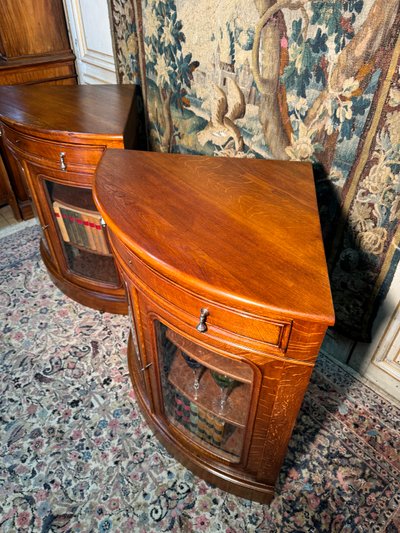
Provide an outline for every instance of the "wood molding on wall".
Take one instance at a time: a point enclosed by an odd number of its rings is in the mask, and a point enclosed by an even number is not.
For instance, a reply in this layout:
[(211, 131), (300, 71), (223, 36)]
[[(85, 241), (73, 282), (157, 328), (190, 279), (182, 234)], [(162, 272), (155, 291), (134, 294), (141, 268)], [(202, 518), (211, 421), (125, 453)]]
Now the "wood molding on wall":
[(107, 0), (64, 0), (65, 10), (68, 20), (72, 43), (77, 58), (76, 63), (80, 84), (117, 84), (117, 78), (108, 4)]
[(348, 363), (353, 369), (376, 385), (384, 390), (388, 394), (400, 401), (400, 268), (397, 268), (390, 290), (378, 313), (375, 324), (375, 330), (373, 334), (373, 342), (369, 344), (365, 343), (357, 343)]

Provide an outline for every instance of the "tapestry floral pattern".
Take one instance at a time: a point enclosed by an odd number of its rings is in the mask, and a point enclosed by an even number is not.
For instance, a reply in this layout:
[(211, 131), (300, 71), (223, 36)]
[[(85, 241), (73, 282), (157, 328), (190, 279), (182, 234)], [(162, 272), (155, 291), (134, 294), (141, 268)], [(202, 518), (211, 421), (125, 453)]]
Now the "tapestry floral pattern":
[(387, 289), (387, 280), (380, 286), (378, 276), (385, 268), (393, 271), (398, 259), (399, 230), (398, 223), (400, 208), (400, 103), (399, 62), (395, 71), (380, 119), (376, 135), (368, 153), (368, 159), (349, 208), (348, 221), (340, 248), (341, 252), (334, 264), (331, 279), (333, 291), (337, 294), (339, 321), (350, 324), (354, 320), (359, 324), (363, 324), (363, 335), (367, 338), (371, 323), (370, 295), (373, 294), (378, 302), (382, 301)]
[(126, 84), (131, 83), (136, 84), (140, 84), (140, 78), (138, 40), (138, 29), (136, 23), (133, 0), (109, 0), (111, 16), (118, 77), (119, 83)]
[[(352, 247), (359, 255), (372, 257), (369, 244), (372, 237), (380, 242), (366, 272), (367, 263), (359, 261), (359, 270), (353, 269), (353, 286), (344, 299), (337, 283), (332, 285), (338, 328), (362, 340), (367, 340), (379, 293), (381, 299), (387, 290), (398, 259), (392, 253), (390, 266), (385, 260), (388, 250), (392, 245), (399, 219), (394, 207), (390, 216), (380, 213), (370, 229), (361, 231), (347, 205), (365, 193), (353, 186), (355, 170), (363, 156), (365, 141), (376, 113), (383, 112), (381, 102), (387, 98), (385, 81), (396, 46), (395, 41), (399, 25), (399, 5), (397, 0), (347, 0), (340, 2), (300, 0), (251, 0), (243, 10), (243, 0), (198, 0), (195, 7), (186, 0), (135, 0), (143, 16), (140, 38), (143, 43), (143, 68), (141, 74), (146, 101), (151, 150), (220, 156), (307, 160), (314, 164), (326, 250), (332, 271), (336, 271), (344, 245), (343, 232), (335, 235), (337, 220), (343, 215), (349, 228), (356, 233)], [(358, 212), (368, 226), (369, 214), (379, 212), (382, 195), (388, 199), (385, 185), (379, 181), (379, 192), (370, 195)], [(361, 296), (367, 275), (374, 290), (367, 290), (369, 299)], [(394, 136), (385, 138), (394, 154), (398, 149)], [(358, 307), (360, 303), (368, 309), (367, 314), (354, 313), (349, 309)], [(398, 173), (395, 163), (390, 163), (391, 175)], [(339, 208), (345, 204), (347, 208), (342, 215)]]
[(157, 119), (154, 123), (153, 138), (158, 141), (160, 150), (168, 152), (172, 151), (172, 145), (175, 139), (179, 139), (180, 135), (178, 129), (174, 124), (171, 112), (172, 106), (182, 112), (184, 107), (190, 107), (190, 102), (187, 97), (193, 78), (193, 72), (199, 64), (197, 61), (192, 61), (192, 53), (184, 53), (182, 43), (186, 40), (182, 30), (182, 22), (178, 20), (176, 6), (174, 0), (148, 4), (144, 15), (150, 32), (145, 38), (146, 70), (156, 83), (153, 89), (154, 98), (161, 105), (157, 106), (156, 113)]

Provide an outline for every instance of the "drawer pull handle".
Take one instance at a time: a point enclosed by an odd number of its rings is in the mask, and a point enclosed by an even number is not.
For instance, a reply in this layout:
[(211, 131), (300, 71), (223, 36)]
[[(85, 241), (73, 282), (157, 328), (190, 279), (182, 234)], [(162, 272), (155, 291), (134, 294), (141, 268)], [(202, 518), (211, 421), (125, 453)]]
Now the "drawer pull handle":
[(42, 230), (44, 231), (48, 229), (49, 227), (48, 223), (47, 225), (42, 226)]
[(209, 314), (209, 311), (205, 308), (201, 308), (200, 314), (199, 323), (196, 327), (196, 328), (198, 331), (203, 333), (207, 331), (207, 328), (206, 321)]
[(67, 166), (64, 159), (66, 155), (65, 152), (60, 152), (60, 167), (62, 171), (66, 171), (67, 170)]
[(153, 363), (150, 363), (148, 364), (139, 370), (142, 372), (143, 372), (148, 369), (148, 368), (152, 366)]

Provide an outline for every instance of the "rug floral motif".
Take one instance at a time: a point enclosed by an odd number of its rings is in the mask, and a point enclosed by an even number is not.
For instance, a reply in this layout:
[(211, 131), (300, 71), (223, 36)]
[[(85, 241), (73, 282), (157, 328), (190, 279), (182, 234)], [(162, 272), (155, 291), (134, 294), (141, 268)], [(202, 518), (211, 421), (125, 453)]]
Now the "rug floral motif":
[(0, 240), (0, 330), (1, 334), (0, 455), (0, 532), (131, 532), (194, 531), (235, 533), (244, 532), (398, 532), (400, 527), (400, 483), (399, 430), (400, 410), (325, 357), (319, 358), (295, 428), (277, 486), (276, 496), (270, 505), (262, 505), (226, 493), (197, 478), (165, 451), (144, 422), (132, 391), (126, 363), (128, 319), (83, 307), (65, 296), (51, 283), (38, 253), (39, 228), (32, 227)]

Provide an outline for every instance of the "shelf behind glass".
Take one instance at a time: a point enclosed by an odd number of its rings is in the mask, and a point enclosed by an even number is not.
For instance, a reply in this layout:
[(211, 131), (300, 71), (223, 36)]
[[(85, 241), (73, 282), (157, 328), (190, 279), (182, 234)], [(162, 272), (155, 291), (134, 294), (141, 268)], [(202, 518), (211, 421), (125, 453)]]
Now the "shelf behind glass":
[(165, 413), (169, 422), (187, 437), (199, 445), (232, 462), (239, 462), (243, 447), (253, 383), (253, 372), (250, 366), (243, 362), (231, 360), (203, 347), (199, 346), (170, 329), (157, 320), (155, 324), (158, 344), (158, 353), (161, 371), (161, 379)]
[(113, 257), (109, 255), (103, 255), (74, 246), (64, 242), (63, 245), (68, 266), (75, 273), (88, 278), (117, 286), (119, 285), (119, 281), (114, 262)]
[(49, 180), (44, 181), (55, 223), (60, 239), (68, 269), (80, 276), (115, 286), (120, 286), (119, 278), (109, 246), (106, 232), (101, 223), (101, 217), (94, 204), (91, 190), (55, 183)]

